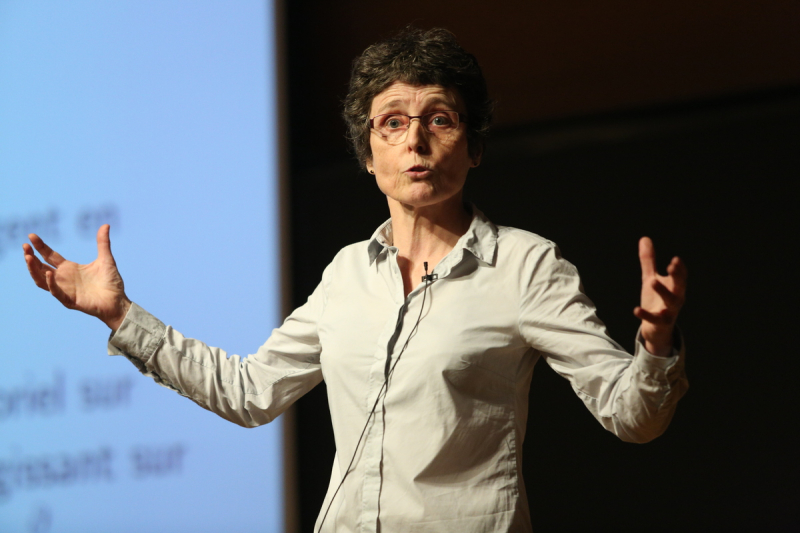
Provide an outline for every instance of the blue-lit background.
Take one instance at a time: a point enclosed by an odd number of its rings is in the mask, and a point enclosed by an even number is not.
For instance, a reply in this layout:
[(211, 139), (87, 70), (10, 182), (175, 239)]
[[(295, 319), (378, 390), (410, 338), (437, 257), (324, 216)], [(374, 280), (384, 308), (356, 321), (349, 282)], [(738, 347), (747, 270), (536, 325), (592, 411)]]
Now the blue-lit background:
[(96, 257), (95, 233), (100, 224), (110, 222), (112, 247), (130, 298), (184, 334), (241, 355), (254, 352), (279, 322), (278, 222), (274, 34), (273, 8), (270, 1), (58, 1), (0, 1), (0, 326), (3, 338), (0, 379), (0, 532), (183, 531), (278, 531), (283, 528), (281, 421), (256, 429), (241, 429), (138, 374), (128, 360), (106, 356), (107, 327), (97, 320), (64, 308), (29, 280), (20, 249), (27, 233), (34, 230), (68, 259), (87, 264)]

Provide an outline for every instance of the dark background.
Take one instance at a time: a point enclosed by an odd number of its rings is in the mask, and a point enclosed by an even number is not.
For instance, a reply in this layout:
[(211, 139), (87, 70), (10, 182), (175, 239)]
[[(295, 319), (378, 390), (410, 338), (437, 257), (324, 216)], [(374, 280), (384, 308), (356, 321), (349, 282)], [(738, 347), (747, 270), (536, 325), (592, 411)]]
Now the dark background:
[[(798, 2), (678, 1), (655, 4), (623, 0), (598, 2), (568, 0), (546, 5), (537, 2), (286, 0), (290, 145), (290, 195), (292, 304), (301, 305), (319, 281), (323, 268), (343, 245), (368, 238), (389, 213), (383, 195), (349, 155), (339, 114), (352, 59), (370, 44), (408, 24), (448, 27), (480, 61), (498, 106), (494, 130), (481, 166), (469, 175), (466, 195), (497, 224), (523, 227), (558, 243), (564, 255), (580, 269), (585, 286), (614, 337), (630, 350), (638, 323), (631, 313), (639, 294), (638, 237), (653, 237), (662, 269), (673, 254), (683, 257), (691, 271), (688, 301), (679, 321), (688, 346), (687, 371), (692, 385), (667, 433), (648, 445), (625, 444), (599, 426), (564, 381), (543, 364), (537, 366), (532, 386), (524, 471), (535, 530), (788, 530), (800, 527), (796, 425), (797, 351), (792, 342), (798, 295), (795, 182), (800, 174), (800, 9)], [(298, 402), (296, 410), (300, 530), (310, 532), (327, 488), (334, 450), (324, 383)]]

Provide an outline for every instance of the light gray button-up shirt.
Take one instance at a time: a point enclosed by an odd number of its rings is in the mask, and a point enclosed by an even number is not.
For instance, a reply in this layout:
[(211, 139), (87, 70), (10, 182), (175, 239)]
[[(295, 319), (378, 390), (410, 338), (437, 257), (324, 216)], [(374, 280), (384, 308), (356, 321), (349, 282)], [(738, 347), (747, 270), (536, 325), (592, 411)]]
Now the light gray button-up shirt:
[[(638, 339), (634, 357), (609, 338), (590, 300), (583, 294), (576, 268), (561, 258), (556, 245), (527, 231), (494, 225), (475, 208), (470, 228), (434, 270), (437, 280), (420, 284), (405, 298), (389, 221), (378, 228), (370, 240), (345, 247), (336, 256), (306, 304), (294, 311), (257, 352), (243, 359), (184, 336), (135, 305), (109, 343), (109, 354), (124, 354), (145, 374), (227, 419), (246, 427), (268, 423), (324, 378), (326, 382), (337, 451), (317, 528), (330, 505), (321, 530), (331, 532), (485, 532), (531, 531), (531, 525), (521, 471), (521, 451), (526, 428), (529, 387), (534, 367), (540, 357), (567, 380), (600, 424), (626, 441), (645, 442), (663, 433), (688, 385), (683, 370), (683, 351), (665, 359), (648, 353)], [(388, 359), (395, 366), (383, 390)], [(350, 472), (336, 493), (351, 460)]]

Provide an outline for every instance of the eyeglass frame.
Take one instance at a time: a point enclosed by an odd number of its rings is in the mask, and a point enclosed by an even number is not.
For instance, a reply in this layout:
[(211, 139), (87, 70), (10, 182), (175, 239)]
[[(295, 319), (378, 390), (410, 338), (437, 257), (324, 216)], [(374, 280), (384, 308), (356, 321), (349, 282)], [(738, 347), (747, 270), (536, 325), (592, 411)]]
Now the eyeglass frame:
[(434, 133), (426, 127), (421, 119), (426, 116), (442, 112), (454, 113), (457, 115), (459, 122), (454, 129), (457, 129), (461, 123), (467, 124), (467, 115), (463, 113), (452, 110), (437, 110), (417, 116), (412, 116), (401, 113), (383, 113), (367, 119), (367, 123), (371, 131), (374, 131), (379, 134), (383, 139), (389, 138), (381, 133), (374, 127), (374, 120), (379, 117), (384, 116), (403, 116), (408, 118), (409, 122), (402, 135), (406, 135), (410, 127), (412, 119), (420, 119), (420, 123), (425, 131), (429, 133)]

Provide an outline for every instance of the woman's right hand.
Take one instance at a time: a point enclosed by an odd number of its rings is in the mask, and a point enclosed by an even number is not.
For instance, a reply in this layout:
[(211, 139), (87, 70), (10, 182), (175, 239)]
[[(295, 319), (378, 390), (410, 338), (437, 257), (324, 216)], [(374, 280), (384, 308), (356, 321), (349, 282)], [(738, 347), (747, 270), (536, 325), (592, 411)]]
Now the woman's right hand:
[[(33, 247), (28, 243), (23, 244), (24, 256), (30, 275), (37, 286), (49, 292), (67, 308), (74, 309), (99, 318), (115, 332), (122, 322), (130, 306), (130, 301), (125, 294), (123, 281), (120, 275), (110, 249), (109, 225), (103, 225), (98, 230), (97, 237), (98, 257), (91, 263), (82, 265), (66, 260), (44, 243), (40, 237), (34, 234), (28, 235)], [(34, 253), (33, 248), (40, 253), (47, 264), (42, 263)]]

